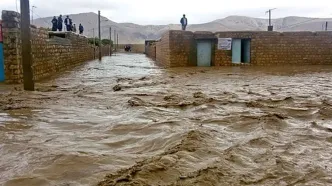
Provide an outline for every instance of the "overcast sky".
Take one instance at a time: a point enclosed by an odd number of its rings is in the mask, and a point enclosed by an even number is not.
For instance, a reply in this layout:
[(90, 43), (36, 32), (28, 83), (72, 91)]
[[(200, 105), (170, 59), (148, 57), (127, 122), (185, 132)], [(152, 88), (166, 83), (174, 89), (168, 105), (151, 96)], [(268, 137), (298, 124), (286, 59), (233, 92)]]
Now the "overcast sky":
[[(93, 12), (102, 11), (102, 15), (116, 22), (130, 22), (140, 24), (177, 24), (184, 13), (186, 14), (190, 23), (202, 23), (211, 21), (233, 15), (239, 15), (263, 18), (266, 18), (265, 11), (270, 8), (277, 8), (272, 15), (275, 18), (290, 16), (325, 17), (332, 17), (332, 0), (255, 0), (233, 0), (229, 1), (221, 0), (204, 0), (200, 1), (196, 0), (30, 0), (30, 4), (37, 7), (35, 10), (36, 14), (35, 17), (39, 16), (44, 17), (62, 14), (70, 14), (86, 12)], [(0, 0), (0, 10), (16, 10), (16, 1), (18, 10), (20, 9), (19, 5), (20, 0)]]

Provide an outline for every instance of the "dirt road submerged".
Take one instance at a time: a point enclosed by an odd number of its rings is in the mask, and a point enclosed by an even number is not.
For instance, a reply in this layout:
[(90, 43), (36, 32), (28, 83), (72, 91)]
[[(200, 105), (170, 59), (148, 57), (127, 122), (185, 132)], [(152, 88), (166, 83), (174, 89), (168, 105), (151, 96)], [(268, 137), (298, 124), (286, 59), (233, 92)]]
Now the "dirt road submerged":
[(0, 95), (0, 185), (96, 185), (137, 185), (328, 185), (332, 184), (332, 83), (332, 67), (325, 66), (262, 68), (255, 67), (187, 68), (165, 70), (154, 66), (152, 61), (141, 55), (121, 55), (106, 58), (101, 62), (93, 62), (62, 75), (58, 78), (38, 84), (38, 91), (31, 93), (22, 92), (20, 88), (10, 87)]

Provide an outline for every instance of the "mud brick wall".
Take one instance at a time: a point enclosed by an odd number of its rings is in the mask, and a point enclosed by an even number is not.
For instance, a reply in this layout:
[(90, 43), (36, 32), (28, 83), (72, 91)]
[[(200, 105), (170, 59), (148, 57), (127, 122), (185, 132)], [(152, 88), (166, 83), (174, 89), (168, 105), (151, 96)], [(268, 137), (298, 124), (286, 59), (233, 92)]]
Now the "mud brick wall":
[(148, 42), (146, 46), (146, 50), (145, 52), (148, 57), (155, 59), (156, 57), (156, 42), (154, 41), (152, 42)]
[(184, 31), (167, 31), (162, 37), (161, 41), (156, 43), (156, 61), (165, 67), (171, 67), (194, 66), (197, 64), (197, 51), (196, 43), (197, 39), (208, 39), (213, 43), (212, 61), (212, 65), (217, 66), (222, 66), (239, 65), (232, 63), (232, 50), (218, 50), (217, 45), (217, 38), (250, 39), (251, 41), (251, 56), (250, 63), (246, 63), (246, 65), (314, 65), (328, 65), (332, 64), (332, 32), (285, 32), (285, 33), (261, 31), (223, 32), (214, 33), (213, 36), (207, 32), (195, 32), (195, 33)]
[(71, 33), (66, 33), (66, 39), (56, 37), (49, 39), (49, 34), (47, 30), (41, 29), (31, 29), (32, 39), (32, 44), (33, 66), (34, 80), (40, 80), (55, 74), (59, 72), (67, 70), (83, 62), (93, 59), (93, 53), (92, 46), (89, 45), (87, 39), (81, 36)]
[(156, 60), (161, 66), (166, 67), (178, 67), (191, 66), (195, 60), (196, 56), (196, 48), (194, 36), (194, 33), (187, 31), (172, 30), (166, 32), (158, 42), (156, 42)]
[(194, 37), (194, 33), (187, 31), (176, 31), (172, 30), (174, 31), (168, 31), (170, 32), (169, 36), (170, 52), (170, 67), (178, 67), (191, 66), (191, 63), (193, 60), (192, 52), (196, 52), (192, 50), (196, 47)]
[[(313, 65), (323, 65), (332, 64), (332, 32), (286, 32), (282, 33), (276, 32), (220, 32), (215, 35), (220, 38), (228, 38), (251, 39), (251, 65), (306, 65), (304, 64)], [(218, 50), (216, 45), (215, 54), (215, 66), (222, 66), (233, 65), (232, 62), (231, 51)]]
[(170, 37), (170, 32), (166, 32), (161, 38), (161, 39), (156, 42), (156, 58), (157, 64), (163, 67), (170, 67), (170, 40), (169, 35)]
[[(55, 37), (49, 38), (49, 34), (47, 30), (41, 29), (31, 28), (32, 55), (33, 55), (32, 67), (35, 80), (40, 80), (71, 68), (82, 63), (93, 59), (94, 55), (92, 46), (88, 44), (88, 38), (67, 32), (65, 38)], [(3, 11), (2, 14), (3, 27), (4, 45), (5, 72), (6, 83), (22, 83), (23, 76), (21, 51), (20, 20), (20, 14), (12, 11)]]

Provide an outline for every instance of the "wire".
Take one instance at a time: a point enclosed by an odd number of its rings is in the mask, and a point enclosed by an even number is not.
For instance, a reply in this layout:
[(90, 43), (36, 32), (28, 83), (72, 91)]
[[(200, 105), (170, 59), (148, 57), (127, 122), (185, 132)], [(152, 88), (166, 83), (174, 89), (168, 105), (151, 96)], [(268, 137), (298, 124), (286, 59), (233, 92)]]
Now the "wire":
[(43, 23), (47, 23), (45, 24), (50, 25), (50, 23), (49, 23), (42, 18), (42, 17), (37, 14), (38, 13), (33, 12), (33, 14), (37, 16), (39, 18), (45, 22)]
[(16, 4), (16, 11), (19, 12), (18, 9), (18, 2), (17, 1), (19, 0), (15, 0)]
[(301, 22), (295, 23), (296, 24), (287, 25), (283, 27), (278, 28), (278, 29), (291, 28), (298, 25), (308, 22), (312, 22), (311, 21), (319, 19), (320, 18), (315, 18)]

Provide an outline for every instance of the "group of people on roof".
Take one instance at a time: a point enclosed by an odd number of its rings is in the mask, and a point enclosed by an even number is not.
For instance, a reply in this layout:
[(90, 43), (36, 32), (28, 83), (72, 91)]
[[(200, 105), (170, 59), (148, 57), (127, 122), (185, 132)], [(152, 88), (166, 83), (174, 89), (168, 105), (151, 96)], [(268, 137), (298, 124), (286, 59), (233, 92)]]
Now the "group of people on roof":
[[(62, 15), (61, 15), (57, 18), (55, 15), (53, 18), (51, 22), (52, 22), (52, 31), (63, 31), (63, 22), (65, 25), (65, 29), (64, 31), (74, 32), (75, 33), (77, 32), (76, 25), (75, 23), (74, 25), (72, 19), (68, 16), (66, 17), (64, 21), (63, 20)], [(84, 30), (84, 26), (83, 28), (82, 24), (79, 24), (79, 34), (83, 34)]]

